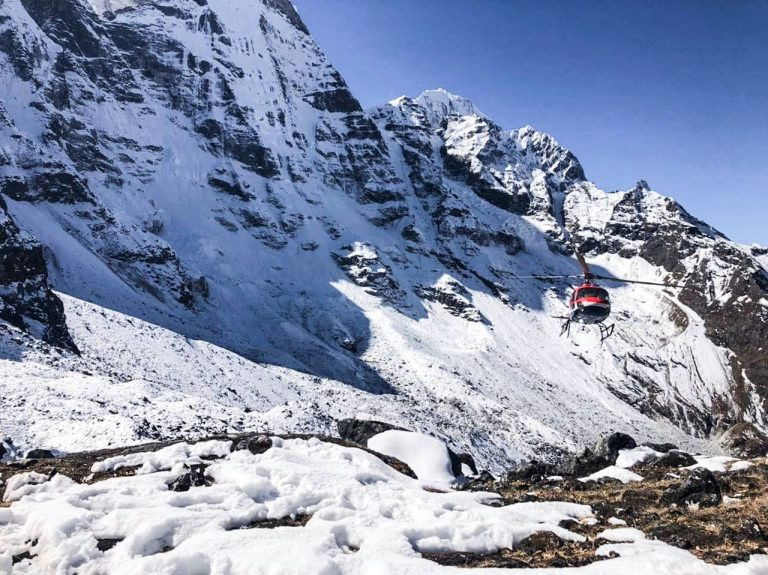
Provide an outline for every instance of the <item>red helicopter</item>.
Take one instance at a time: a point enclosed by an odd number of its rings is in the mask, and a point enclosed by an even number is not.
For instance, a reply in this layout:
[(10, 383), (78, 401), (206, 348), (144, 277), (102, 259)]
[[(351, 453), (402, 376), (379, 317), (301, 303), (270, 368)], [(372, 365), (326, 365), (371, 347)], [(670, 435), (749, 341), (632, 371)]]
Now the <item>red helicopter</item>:
[(569, 307), (569, 316), (555, 316), (556, 318), (564, 320), (560, 335), (566, 334), (570, 336), (570, 327), (572, 322), (588, 325), (597, 325), (600, 331), (601, 343), (613, 334), (615, 324), (605, 325), (605, 320), (609, 317), (611, 310), (611, 300), (607, 289), (597, 284), (594, 280), (605, 280), (623, 283), (630, 283), (668, 287), (682, 287), (678, 285), (656, 282), (625, 279), (591, 273), (582, 252), (575, 250), (577, 259), (582, 269), (583, 275), (563, 275), (531, 276), (537, 279), (584, 278), (583, 284), (574, 287), (568, 303)]

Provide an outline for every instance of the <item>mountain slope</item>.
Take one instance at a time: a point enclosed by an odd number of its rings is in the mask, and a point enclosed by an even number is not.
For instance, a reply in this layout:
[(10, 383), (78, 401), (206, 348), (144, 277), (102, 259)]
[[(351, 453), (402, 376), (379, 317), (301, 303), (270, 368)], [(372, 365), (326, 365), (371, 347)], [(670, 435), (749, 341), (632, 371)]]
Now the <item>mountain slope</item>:
[[(20, 355), (23, 363), (4, 362), (3, 396), (14, 397), (7, 432), (22, 442), (66, 449), (159, 436), (254, 426), (332, 431), (332, 418), (366, 414), (441, 436), (494, 469), (519, 456), (547, 455), (591, 441), (607, 427), (693, 445), (741, 420), (763, 427), (768, 375), (762, 345), (768, 319), (766, 274), (760, 261), (643, 184), (628, 192), (607, 194), (588, 181), (577, 158), (548, 135), (528, 127), (506, 132), (465, 99), (438, 89), (364, 112), (287, 1), (163, 0), (143, 1), (7, 0), (0, 7), (0, 56), (3, 81), (0, 184), (13, 223), (45, 246), (50, 286), (62, 293), (72, 339), (84, 354), (51, 362), (47, 346), (8, 340), (6, 356)], [(681, 283), (684, 289), (614, 286), (616, 335), (601, 346), (594, 333), (578, 331), (570, 340), (557, 337), (569, 284), (528, 276), (578, 273), (572, 243), (582, 244), (599, 272)], [(80, 431), (66, 440), (42, 428), (60, 429), (80, 417)], [(68, 397), (82, 413), (43, 407), (55, 397)], [(95, 418), (116, 432), (100, 437), (87, 422)], [(159, 396), (149, 407), (140, 397)]]

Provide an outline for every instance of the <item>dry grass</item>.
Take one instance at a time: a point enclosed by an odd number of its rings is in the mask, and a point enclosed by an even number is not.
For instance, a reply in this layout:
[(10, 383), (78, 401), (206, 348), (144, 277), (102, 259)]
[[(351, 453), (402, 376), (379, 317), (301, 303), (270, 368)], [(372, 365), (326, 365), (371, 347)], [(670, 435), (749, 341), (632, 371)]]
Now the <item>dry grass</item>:
[(591, 505), (600, 523), (593, 526), (569, 525), (565, 527), (579, 532), (591, 539), (608, 527), (607, 521), (611, 516), (625, 520), (628, 526), (640, 529), (649, 537), (663, 540), (670, 544), (689, 549), (693, 554), (710, 563), (725, 564), (746, 560), (752, 554), (768, 553), (768, 467), (763, 459), (748, 470), (718, 475), (723, 495), (734, 499), (715, 507), (704, 508), (668, 506), (659, 502), (665, 488), (679, 484), (682, 479), (671, 477), (671, 472), (682, 476), (686, 471), (667, 469), (654, 470), (647, 468), (639, 471), (646, 479), (638, 483), (622, 484), (614, 482), (585, 484), (572, 480), (534, 484), (516, 481), (500, 492), (507, 503), (528, 500), (551, 501), (567, 501)]
[[(504, 567), (509, 568), (582, 566), (604, 558), (595, 556), (596, 549), (604, 542), (597, 539), (599, 532), (612, 527), (607, 520), (614, 517), (624, 520), (628, 526), (638, 528), (648, 536), (688, 550), (704, 561), (715, 564), (728, 564), (747, 560), (752, 554), (768, 554), (768, 461), (758, 460), (755, 466), (743, 471), (717, 475), (723, 495), (734, 499), (715, 507), (701, 508), (670, 506), (660, 502), (663, 491), (681, 482), (687, 470), (646, 468), (637, 471), (646, 478), (640, 483), (622, 484), (616, 481), (582, 483), (572, 478), (561, 481), (515, 481), (505, 484), (499, 491), (505, 504), (529, 501), (563, 501), (590, 505), (598, 522), (594, 525), (572, 521), (560, 525), (585, 537), (586, 541), (579, 543), (566, 542), (500, 551), (492, 554), (452, 553), (424, 553), (424, 557), (441, 564), (462, 567)], [(490, 484), (478, 486), (481, 490), (494, 490)]]
[(493, 554), (451, 553), (422, 553), (422, 557), (445, 566), (450, 566), (472, 568), (534, 568), (557, 567), (580, 567), (609, 557), (596, 556), (595, 551), (599, 545), (593, 541), (587, 541), (582, 543), (566, 542), (559, 548), (533, 552), (505, 549)]

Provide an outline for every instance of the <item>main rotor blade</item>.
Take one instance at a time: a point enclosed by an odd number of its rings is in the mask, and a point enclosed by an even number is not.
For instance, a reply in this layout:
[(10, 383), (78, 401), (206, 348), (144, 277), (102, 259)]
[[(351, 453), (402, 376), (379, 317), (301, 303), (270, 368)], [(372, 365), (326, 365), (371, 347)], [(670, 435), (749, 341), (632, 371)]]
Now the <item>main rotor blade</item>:
[(575, 250), (577, 259), (580, 265), (583, 272), (584, 277), (586, 278), (590, 277), (590, 273), (589, 268), (584, 257), (582, 253), (578, 249)]
[(651, 285), (665, 287), (676, 288), (680, 288), (684, 286), (677, 284), (670, 284), (658, 282), (645, 281), (639, 280), (625, 279), (608, 276), (593, 274), (592, 277), (598, 279), (623, 283), (632, 283), (646, 285)]
[(520, 279), (561, 279), (580, 278), (584, 277), (581, 275), (514, 275), (515, 278)]

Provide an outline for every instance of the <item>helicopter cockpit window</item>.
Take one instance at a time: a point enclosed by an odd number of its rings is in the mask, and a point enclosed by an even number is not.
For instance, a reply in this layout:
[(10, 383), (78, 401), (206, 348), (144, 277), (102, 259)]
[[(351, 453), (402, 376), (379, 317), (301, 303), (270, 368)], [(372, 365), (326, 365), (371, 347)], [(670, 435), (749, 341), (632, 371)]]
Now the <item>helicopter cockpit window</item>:
[(597, 298), (605, 299), (609, 299), (608, 292), (604, 289), (596, 287), (586, 287), (578, 289), (578, 298), (590, 297)]

